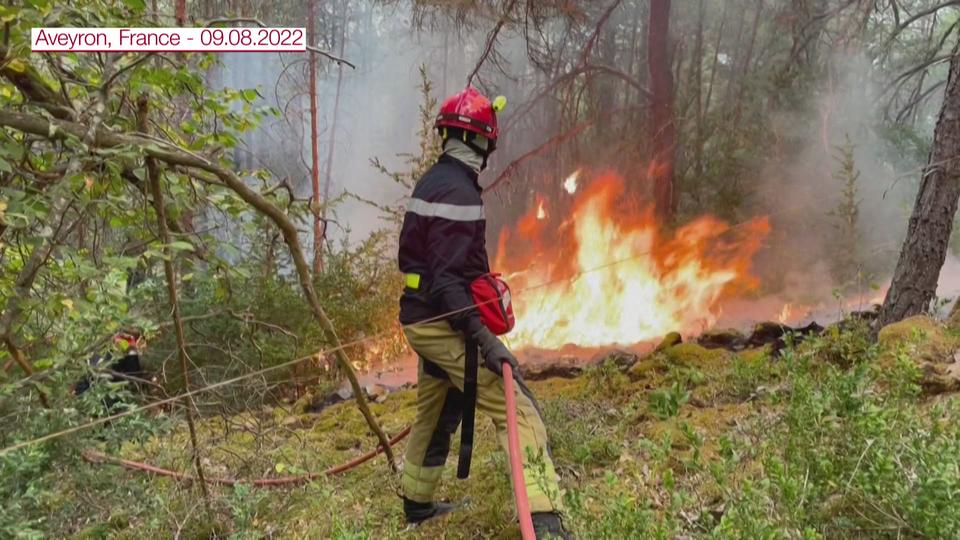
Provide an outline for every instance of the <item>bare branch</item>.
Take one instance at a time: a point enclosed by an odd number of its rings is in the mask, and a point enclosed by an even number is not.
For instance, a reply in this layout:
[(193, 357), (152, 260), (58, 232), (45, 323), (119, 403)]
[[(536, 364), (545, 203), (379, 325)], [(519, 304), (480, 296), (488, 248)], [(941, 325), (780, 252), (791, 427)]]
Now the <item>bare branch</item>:
[(941, 3), (920, 11), (899, 23), (896, 27), (891, 35), (888, 39), (888, 44), (898, 36), (899, 34), (913, 23), (920, 19), (933, 14), (944, 8), (952, 6), (960, 6), (960, 0), (949, 0), (949, 1)]
[(492, 191), (496, 186), (513, 174), (516, 169), (526, 160), (539, 154), (545, 149), (575, 136), (596, 123), (598, 119), (591, 119), (591, 120), (583, 122), (566, 131), (554, 136), (511, 162), (491, 184), (484, 188), (484, 192)]
[(885, 95), (893, 89), (899, 86), (908, 79), (919, 72), (924, 71), (937, 64), (949, 61), (952, 58), (953, 54), (945, 54), (930, 59), (915, 66), (898, 76), (886, 87), (881, 91), (880, 96)]
[(614, 0), (610, 5), (603, 13), (595, 25), (594, 29), (583, 50), (580, 57), (580, 63), (585, 66), (598, 40), (600, 32), (603, 27), (608, 20), (615, 9), (621, 4), (622, 0)]
[(509, 4), (506, 8), (495, 26), (487, 36), (485, 48), (476, 65), (470, 74), (467, 79), (466, 86), (470, 86), (473, 80), (490, 54), (500, 31), (508, 20), (509, 16), (518, 0), (510, 0)]
[(627, 74), (612, 67), (593, 64), (587, 64), (575, 68), (556, 78), (522, 106), (516, 113), (512, 114), (508, 122), (502, 129), (506, 132), (532, 110), (534, 106), (562, 84), (573, 82), (579, 75), (597, 71), (619, 78), (638, 90), (642, 96), (648, 99), (652, 96), (651, 92), (634, 78)]
[(112, 83), (121, 75), (127, 71), (139, 65), (157, 54), (154, 52), (149, 52), (117, 70), (103, 85), (105, 88), (109, 88)]
[(326, 57), (331, 60), (339, 64), (344, 64), (354, 69), (356, 69), (355, 65), (347, 60), (334, 55), (326, 51), (314, 46), (308, 45), (305, 47), (310, 51), (321, 55)]
[(205, 23), (203, 27), (210, 27), (216, 24), (226, 24), (247, 23), (254, 24), (264, 29), (266, 26), (263, 22), (256, 18), (248, 17), (237, 17), (235, 18), (221, 18), (213, 19)]

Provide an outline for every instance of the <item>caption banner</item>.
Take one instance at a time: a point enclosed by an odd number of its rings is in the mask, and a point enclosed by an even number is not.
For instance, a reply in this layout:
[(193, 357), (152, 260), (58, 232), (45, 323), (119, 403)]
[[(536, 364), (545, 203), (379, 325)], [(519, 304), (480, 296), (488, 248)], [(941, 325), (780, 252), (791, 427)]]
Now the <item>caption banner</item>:
[(37, 52), (302, 52), (306, 50), (305, 28), (33, 28), (31, 35), (32, 51)]

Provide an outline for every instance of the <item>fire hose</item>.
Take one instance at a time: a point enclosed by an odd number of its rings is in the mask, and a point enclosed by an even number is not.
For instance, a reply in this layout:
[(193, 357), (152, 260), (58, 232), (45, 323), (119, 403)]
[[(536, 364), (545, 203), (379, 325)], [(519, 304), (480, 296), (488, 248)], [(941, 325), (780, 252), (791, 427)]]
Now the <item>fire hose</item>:
[(523, 472), (522, 456), (520, 452), (519, 437), (517, 423), (516, 402), (514, 390), (512, 367), (507, 363), (503, 363), (503, 373), (506, 407), (508, 450), (512, 481), (521, 533), (523, 540), (536, 540)]

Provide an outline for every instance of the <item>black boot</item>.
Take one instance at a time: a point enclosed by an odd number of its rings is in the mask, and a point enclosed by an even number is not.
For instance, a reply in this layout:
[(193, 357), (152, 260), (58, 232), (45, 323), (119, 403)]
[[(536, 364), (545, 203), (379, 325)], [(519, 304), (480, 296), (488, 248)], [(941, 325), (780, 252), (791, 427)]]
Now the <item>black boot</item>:
[(532, 514), (532, 520), (537, 540), (543, 540), (555, 538), (563, 540), (573, 540), (573, 536), (564, 529), (562, 522), (558, 513), (554, 512), (538, 512)]
[(414, 524), (418, 524), (433, 518), (439, 517), (452, 511), (456, 508), (456, 505), (447, 503), (434, 503), (436, 502), (423, 503), (414, 501), (402, 496), (404, 511), (407, 523)]

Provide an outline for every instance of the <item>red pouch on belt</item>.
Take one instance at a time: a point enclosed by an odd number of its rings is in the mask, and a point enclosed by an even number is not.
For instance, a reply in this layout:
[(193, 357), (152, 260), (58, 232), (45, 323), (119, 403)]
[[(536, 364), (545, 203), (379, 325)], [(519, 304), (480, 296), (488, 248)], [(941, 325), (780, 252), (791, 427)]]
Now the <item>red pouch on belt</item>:
[(515, 325), (515, 319), (512, 307), (510, 289), (506, 282), (499, 278), (500, 273), (488, 273), (480, 276), (471, 282), (470, 287), (474, 302), (484, 325), (488, 327), (495, 335), (507, 334)]

